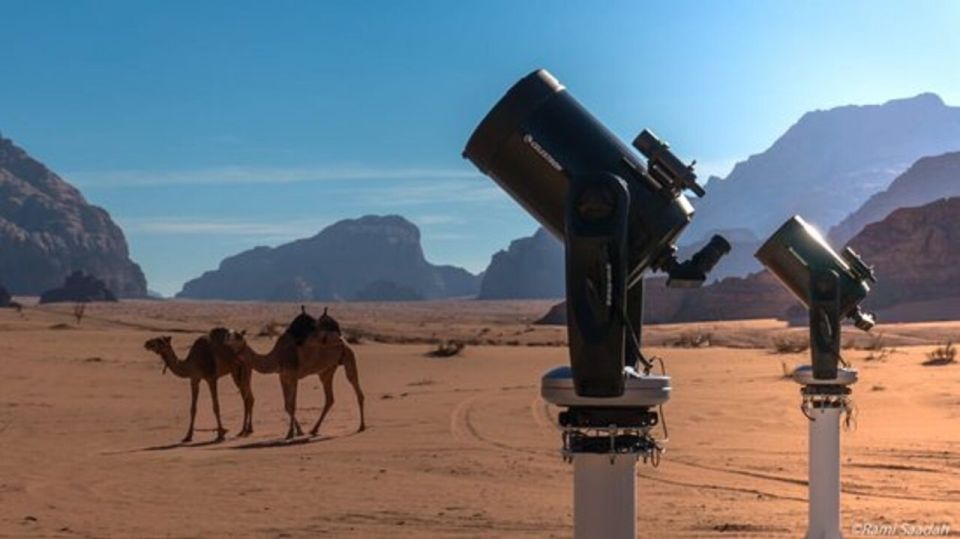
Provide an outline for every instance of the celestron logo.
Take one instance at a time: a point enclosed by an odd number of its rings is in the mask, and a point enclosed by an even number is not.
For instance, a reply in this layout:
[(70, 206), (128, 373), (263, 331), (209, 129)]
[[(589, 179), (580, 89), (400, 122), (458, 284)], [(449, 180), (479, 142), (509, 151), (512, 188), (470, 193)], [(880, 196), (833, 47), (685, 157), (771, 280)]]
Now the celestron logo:
[(558, 172), (563, 172), (563, 167), (529, 134), (523, 136), (523, 142), (527, 144), (539, 155)]

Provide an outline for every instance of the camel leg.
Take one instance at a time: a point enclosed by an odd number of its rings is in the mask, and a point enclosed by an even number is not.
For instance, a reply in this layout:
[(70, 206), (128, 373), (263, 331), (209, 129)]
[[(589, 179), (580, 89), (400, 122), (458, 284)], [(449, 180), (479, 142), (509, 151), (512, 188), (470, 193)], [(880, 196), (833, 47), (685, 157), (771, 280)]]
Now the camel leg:
[(333, 377), (335, 373), (335, 369), (329, 369), (323, 373), (317, 374), (323, 386), (325, 397), (325, 402), (324, 407), (320, 416), (310, 432), (311, 436), (316, 436), (319, 430), (321, 424), (334, 403), (333, 382)]
[(360, 387), (359, 380), (358, 370), (355, 356), (349, 348), (343, 362), (346, 376), (349, 382), (353, 387), (355, 392), (360, 414), (360, 425), (357, 432), (361, 432), (365, 430), (365, 425), (364, 402), (365, 398), (363, 392)]
[(243, 376), (244, 387), (246, 392), (245, 407), (246, 409), (245, 414), (247, 418), (246, 421), (246, 435), (248, 436), (253, 433), (253, 411), (255, 400), (252, 390), (252, 370), (248, 369), (244, 371)]
[(191, 395), (190, 420), (188, 430), (186, 436), (182, 439), (182, 443), (187, 443), (192, 441), (195, 419), (197, 408), (197, 403), (199, 391), (199, 379), (191, 379)]
[(207, 380), (208, 385), (213, 405), (213, 410), (216, 418), (217, 426), (217, 436), (216, 441), (222, 441), (226, 432), (222, 425), (221, 419), (217, 385), (217, 378)]
[(288, 431), (285, 439), (292, 439), (294, 436), (303, 434), (302, 429), (295, 417), (296, 407), (296, 401), (298, 381), (295, 379), (291, 380), (281, 380), (284, 396), (286, 410), (290, 419)]
[(247, 436), (252, 433), (252, 419), (253, 397), (252, 390), (250, 384), (250, 376), (242, 369), (237, 369), (231, 373), (234, 382), (240, 392), (244, 408), (244, 414), (242, 426), (237, 436), (242, 437)]

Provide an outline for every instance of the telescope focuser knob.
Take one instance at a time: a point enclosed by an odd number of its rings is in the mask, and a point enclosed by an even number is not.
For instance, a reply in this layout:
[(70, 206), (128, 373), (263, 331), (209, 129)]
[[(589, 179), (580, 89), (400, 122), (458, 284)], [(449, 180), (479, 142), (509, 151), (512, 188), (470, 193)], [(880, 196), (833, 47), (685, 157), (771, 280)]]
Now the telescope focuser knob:
[(843, 259), (847, 262), (854, 277), (861, 281), (868, 281), (875, 284), (877, 281), (874, 272), (873, 267), (866, 265), (862, 260), (858, 254), (849, 247), (846, 247), (842, 254)]

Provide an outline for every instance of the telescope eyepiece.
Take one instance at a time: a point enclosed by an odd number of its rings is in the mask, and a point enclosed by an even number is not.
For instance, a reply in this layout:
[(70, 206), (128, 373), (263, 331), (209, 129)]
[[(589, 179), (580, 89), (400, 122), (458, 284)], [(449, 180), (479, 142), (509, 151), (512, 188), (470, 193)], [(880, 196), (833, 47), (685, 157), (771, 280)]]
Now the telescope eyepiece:
[(722, 258), (731, 251), (732, 247), (726, 239), (719, 235), (714, 235), (706, 245), (685, 262), (679, 263), (674, 254), (666, 269), (668, 273), (667, 286), (677, 288), (695, 288), (701, 286), (705, 281), (708, 275)]

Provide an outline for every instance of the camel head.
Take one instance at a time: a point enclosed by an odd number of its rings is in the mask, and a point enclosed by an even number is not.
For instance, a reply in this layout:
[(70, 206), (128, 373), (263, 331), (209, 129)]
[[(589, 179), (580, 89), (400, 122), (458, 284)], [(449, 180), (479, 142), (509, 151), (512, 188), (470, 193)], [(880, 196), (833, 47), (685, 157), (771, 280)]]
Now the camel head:
[(159, 355), (161, 355), (168, 350), (172, 349), (171, 338), (170, 336), (162, 336), (147, 340), (144, 344), (144, 348)]
[(245, 349), (247, 345), (245, 335), (246, 337), (246, 330), (238, 331), (227, 330), (226, 334), (222, 343), (229, 347), (234, 353), (239, 354)]
[[(144, 348), (154, 353), (162, 356), (169, 351), (172, 350), (171, 337), (169, 336), (162, 336), (147, 340), (144, 344)], [(164, 364), (162, 374), (166, 373), (168, 367), (166, 361)]]

